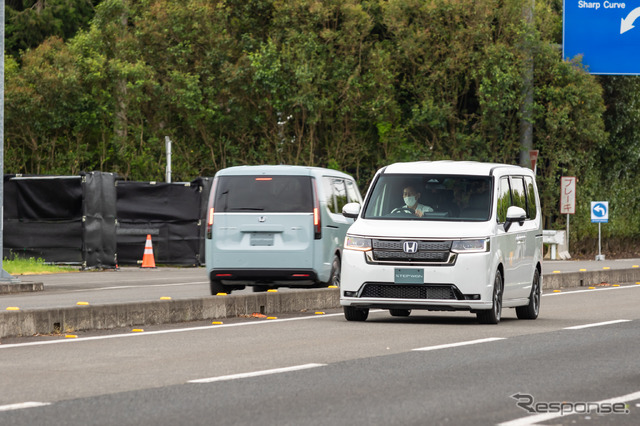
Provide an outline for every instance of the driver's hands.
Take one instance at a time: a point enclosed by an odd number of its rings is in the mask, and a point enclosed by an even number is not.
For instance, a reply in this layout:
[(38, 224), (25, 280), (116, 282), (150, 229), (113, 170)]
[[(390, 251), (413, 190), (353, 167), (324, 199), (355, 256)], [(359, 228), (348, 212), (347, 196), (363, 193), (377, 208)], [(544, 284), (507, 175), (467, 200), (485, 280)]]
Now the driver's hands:
[(418, 217), (423, 217), (423, 211), (421, 210), (416, 210), (418, 209), (414, 210), (414, 215), (416, 215)]

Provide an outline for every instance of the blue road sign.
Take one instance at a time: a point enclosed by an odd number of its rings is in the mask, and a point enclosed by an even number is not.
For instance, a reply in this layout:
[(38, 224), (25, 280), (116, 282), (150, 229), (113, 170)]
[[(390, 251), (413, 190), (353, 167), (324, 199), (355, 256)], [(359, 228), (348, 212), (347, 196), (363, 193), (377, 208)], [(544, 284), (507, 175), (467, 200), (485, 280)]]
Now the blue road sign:
[(570, 60), (578, 55), (583, 55), (582, 61), (590, 74), (627, 74), (636, 75), (640, 74), (640, 0), (612, 0), (602, 1), (564, 0), (563, 35), (563, 57)]
[(609, 210), (607, 201), (591, 201), (591, 223), (608, 223)]

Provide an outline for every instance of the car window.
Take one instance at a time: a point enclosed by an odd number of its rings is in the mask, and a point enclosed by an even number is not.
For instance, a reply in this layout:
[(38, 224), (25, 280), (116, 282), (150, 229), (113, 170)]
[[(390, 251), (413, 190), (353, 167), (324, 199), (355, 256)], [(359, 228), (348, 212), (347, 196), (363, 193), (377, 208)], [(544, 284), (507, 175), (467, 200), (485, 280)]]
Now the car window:
[(498, 223), (504, 223), (506, 220), (507, 211), (511, 204), (511, 197), (509, 181), (508, 177), (504, 177), (500, 179), (498, 191), (497, 208), (497, 219)]
[(361, 201), (355, 182), (354, 182), (350, 180), (345, 180), (346, 187), (347, 191), (347, 202), (351, 203), (354, 202), (360, 203)]
[(220, 176), (216, 190), (214, 207), (216, 212), (313, 212), (313, 191), (310, 176), (260, 176)]
[(332, 213), (341, 214), (342, 208), (348, 201), (347, 192), (344, 179), (325, 176), (323, 179), (326, 196), (326, 203), (328, 210)]
[[(372, 184), (372, 190), (365, 207), (363, 217), (369, 219), (424, 220), (476, 221), (487, 221), (491, 215), (492, 178), (488, 176), (428, 175), (418, 175), (382, 174)], [(420, 211), (420, 215), (415, 214), (416, 209)]]
[(513, 205), (521, 208), (527, 212), (527, 207), (525, 191), (525, 186), (523, 177), (517, 176), (519, 177), (512, 177), (511, 180), (512, 197)]
[(525, 178), (527, 194), (528, 217), (534, 220), (537, 216), (537, 208), (535, 194), (535, 188), (534, 183), (532, 178), (527, 176)]

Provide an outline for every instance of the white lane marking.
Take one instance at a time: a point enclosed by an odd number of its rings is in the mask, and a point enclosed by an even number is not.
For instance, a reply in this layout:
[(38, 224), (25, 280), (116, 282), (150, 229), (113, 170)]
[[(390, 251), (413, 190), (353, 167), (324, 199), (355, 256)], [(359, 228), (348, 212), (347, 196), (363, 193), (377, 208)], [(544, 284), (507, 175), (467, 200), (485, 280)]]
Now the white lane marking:
[(568, 327), (563, 328), (566, 330), (575, 330), (594, 327), (603, 326), (613, 324), (628, 322), (632, 321), (630, 320), (623, 319), (619, 320), (616, 320), (597, 323), (594, 323), (576, 326)]
[(266, 370), (244, 373), (222, 376), (201, 379), (191, 380), (187, 383), (209, 383), (221, 381), (225, 381), (267, 375), (276, 374), (286, 372), (296, 371), (326, 366), (326, 364), (309, 363), (309, 364)]
[(486, 339), (481, 339), (470, 341), (461, 342), (427, 347), (413, 349), (413, 351), (427, 351), (443, 349), (462, 346), (471, 345), (489, 342), (503, 340), (506, 338), (484, 338)]
[(628, 286), (613, 287), (599, 288), (595, 289), (575, 290), (569, 290), (565, 292), (554, 293), (550, 293), (542, 294), (543, 297), (548, 296), (556, 296), (569, 295), (583, 293), (588, 293), (586, 292), (592, 293), (596, 291), (600, 292), (601, 291), (617, 290), (628, 289), (640, 289), (640, 285), (626, 285)]
[(4, 405), (0, 406), (0, 412), (5, 411), (11, 411), (15, 410), (31, 408), (51, 405), (51, 403), (45, 402), (22, 402), (24, 403), (20, 403)]
[[(561, 413), (545, 413), (521, 418), (499, 424), (498, 426), (534, 426), (536, 423), (551, 420), (557, 418), (575, 414), (574, 410)], [(611, 404), (624, 403), (640, 399), (640, 392), (633, 393), (593, 403), (598, 405), (605, 404)]]
[(268, 320), (257, 322), (247, 322), (186, 328), (151, 331), (140, 333), (133, 333), (86, 337), (82, 338), (70, 339), (50, 340), (12, 344), (0, 344), (0, 349), (16, 348), (20, 347), (70, 343), (76, 343), (85, 341), (102, 340), (120, 338), (129, 338), (163, 334), (197, 331), (207, 330), (217, 328), (222, 328), (237, 327), (269, 324), (292, 321), (318, 319), (336, 316), (341, 316), (345, 314), (337, 313), (335, 314), (318, 315), (306, 317), (299, 317), (282, 319)]

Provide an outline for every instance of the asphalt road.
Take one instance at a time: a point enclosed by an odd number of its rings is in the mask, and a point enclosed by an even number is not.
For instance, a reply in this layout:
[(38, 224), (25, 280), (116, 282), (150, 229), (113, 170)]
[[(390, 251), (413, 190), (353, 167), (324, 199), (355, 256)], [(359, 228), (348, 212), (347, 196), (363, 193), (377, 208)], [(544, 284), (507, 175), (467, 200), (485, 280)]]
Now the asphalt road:
[[(277, 321), (260, 318), (239, 318), (217, 325), (205, 323), (153, 328), (137, 334), (127, 330), (109, 333), (83, 333), (76, 339), (45, 337), (3, 341), (0, 350), (0, 425), (200, 425), (223, 424), (254, 425), (398, 424), (409, 425), (442, 424), (468, 425), (489, 424), (611, 424), (634, 425), (640, 423), (640, 284), (543, 294), (540, 319), (533, 321), (516, 320), (514, 310), (508, 310), (499, 326), (477, 324), (475, 316), (467, 313), (413, 313), (409, 318), (391, 318), (387, 312), (372, 312), (367, 323), (346, 322), (340, 312), (280, 317)], [(578, 413), (563, 417), (548, 412), (562, 403), (565, 410), (573, 407)], [(595, 410), (621, 409), (621, 414), (598, 415)]]

